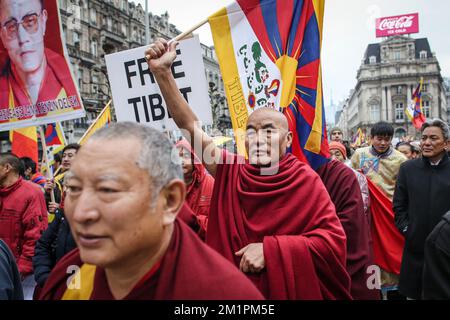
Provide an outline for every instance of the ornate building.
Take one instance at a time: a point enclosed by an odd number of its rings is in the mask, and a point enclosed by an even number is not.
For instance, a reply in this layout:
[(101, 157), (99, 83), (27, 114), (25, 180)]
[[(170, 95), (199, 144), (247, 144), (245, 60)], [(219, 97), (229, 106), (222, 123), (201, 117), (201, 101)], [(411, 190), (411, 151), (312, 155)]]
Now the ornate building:
[[(59, 0), (63, 31), (74, 76), (77, 81), (87, 113), (85, 118), (65, 122), (64, 125), (69, 142), (77, 141), (109, 100), (111, 96), (107, 75), (104, 55), (145, 45), (145, 12), (141, 5), (125, 0)], [(218, 118), (216, 125), (231, 126), (218, 63), (213, 48), (202, 45), (205, 70), (208, 82), (214, 83), (216, 90), (214, 99), (219, 99)], [(160, 16), (149, 13), (150, 41), (160, 38), (170, 39), (181, 33), (173, 24), (169, 23), (169, 16), (167, 12)]]
[(444, 78), (444, 85), (446, 97), (447, 105), (447, 120), (450, 125), (450, 78)]
[(422, 94), (424, 115), (428, 118), (438, 118), (447, 120), (447, 103), (439, 63), (435, 55), (431, 50), (427, 38), (416, 39), (403, 36), (392, 36), (379, 43), (369, 44), (366, 51), (361, 65), (357, 73), (357, 85), (350, 93), (348, 100), (344, 103), (337, 123), (345, 132), (345, 138), (349, 139), (360, 128), (365, 129), (369, 132), (372, 125), (379, 121), (387, 121), (395, 127), (395, 136), (399, 138), (406, 135), (416, 136), (417, 132), (407, 117), (404, 111), (407, 105), (411, 100), (412, 95), (422, 76), (424, 80)]

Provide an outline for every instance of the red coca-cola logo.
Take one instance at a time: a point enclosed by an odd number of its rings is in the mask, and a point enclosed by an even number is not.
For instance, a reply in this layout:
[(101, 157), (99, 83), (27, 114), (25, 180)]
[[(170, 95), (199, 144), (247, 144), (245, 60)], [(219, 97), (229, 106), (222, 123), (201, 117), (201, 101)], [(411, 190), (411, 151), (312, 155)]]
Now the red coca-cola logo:
[(419, 18), (418, 13), (412, 13), (403, 15), (384, 17), (378, 18), (376, 21), (376, 37), (383, 37), (396, 35), (416, 33), (419, 32)]
[(395, 29), (408, 28), (412, 26), (413, 24), (414, 15), (410, 15), (412, 16), (405, 16), (390, 18), (386, 18), (380, 21), (379, 28), (379, 30), (390, 30)]

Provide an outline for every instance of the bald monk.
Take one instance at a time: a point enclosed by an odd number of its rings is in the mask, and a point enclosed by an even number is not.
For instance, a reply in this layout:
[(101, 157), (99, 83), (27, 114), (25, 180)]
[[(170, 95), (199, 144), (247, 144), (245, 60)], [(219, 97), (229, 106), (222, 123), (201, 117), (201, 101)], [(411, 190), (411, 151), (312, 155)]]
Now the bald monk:
[(317, 174), (291, 154), (286, 154), (286, 149), (292, 144), (292, 134), (289, 130), (286, 118), (282, 113), (266, 108), (255, 110), (248, 119), (246, 137), (246, 148), (249, 160), (216, 147), (211, 139), (197, 124), (198, 119), (178, 90), (171, 72), (171, 65), (176, 56), (176, 43), (169, 44), (160, 38), (146, 50), (146, 57), (151, 71), (156, 78), (169, 110), (178, 127), (184, 131), (193, 148), (201, 145), (201, 150), (195, 150), (207, 169), (216, 179), (212, 198), (206, 240), (208, 244), (236, 266), (254, 283), (267, 299), (350, 299), (350, 279), (345, 267), (346, 259), (346, 237), (328, 193)]
[(151, 128), (137, 124), (124, 122), (97, 131), (79, 151), (65, 179), (67, 189), (65, 201), (65, 214), (78, 247), (60, 260), (50, 275), (40, 295), (40, 299), (112, 300), (171, 299), (187, 300), (262, 299), (261, 293), (238, 269), (208, 246), (184, 223), (176, 217), (184, 202), (186, 193), (180, 161), (171, 161), (174, 147), (164, 135)]

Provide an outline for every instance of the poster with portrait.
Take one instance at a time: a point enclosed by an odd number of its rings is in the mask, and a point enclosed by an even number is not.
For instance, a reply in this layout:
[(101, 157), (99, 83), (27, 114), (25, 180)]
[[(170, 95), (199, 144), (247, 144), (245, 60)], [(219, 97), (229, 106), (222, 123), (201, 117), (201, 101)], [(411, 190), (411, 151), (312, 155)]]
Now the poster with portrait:
[(0, 131), (8, 130), (57, 122), (83, 117), (85, 113), (77, 86), (71, 73), (69, 61), (63, 38), (58, 5), (58, 0), (1, 0), (0, 5)]

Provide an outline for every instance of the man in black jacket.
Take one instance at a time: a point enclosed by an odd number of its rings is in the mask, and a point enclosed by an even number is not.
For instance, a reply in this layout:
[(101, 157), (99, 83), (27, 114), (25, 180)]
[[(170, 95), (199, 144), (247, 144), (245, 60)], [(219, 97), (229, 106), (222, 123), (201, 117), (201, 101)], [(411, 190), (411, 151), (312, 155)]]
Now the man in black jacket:
[(425, 261), (423, 277), (423, 299), (441, 299), (450, 300), (450, 210), (444, 216), (426, 240), (425, 251)]
[(7, 245), (0, 238), (0, 300), (23, 300), (23, 293), (20, 275), (16, 264), (15, 259)]
[(40, 288), (43, 288), (46, 281), (57, 262), (67, 253), (76, 248), (76, 244), (71, 233), (70, 227), (64, 215), (63, 209), (57, 209), (55, 213), (55, 218), (49, 225), (47, 230), (45, 231), (37, 242), (35, 248), (35, 254), (33, 258), (33, 265), (35, 281)]
[(405, 236), (405, 246), (402, 260), (399, 289), (402, 294), (413, 299), (420, 299), (422, 295), (422, 278), (424, 262), (424, 249), (426, 239), (445, 213), (450, 209), (450, 163), (447, 151), (449, 144), (449, 127), (444, 121), (437, 119), (426, 121), (422, 127), (421, 145), (423, 152), (423, 158), (407, 161), (401, 165), (394, 195), (393, 202), (396, 226)]

